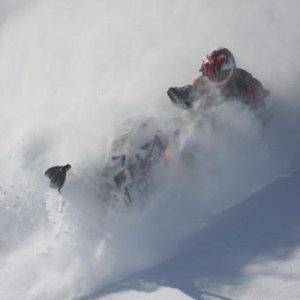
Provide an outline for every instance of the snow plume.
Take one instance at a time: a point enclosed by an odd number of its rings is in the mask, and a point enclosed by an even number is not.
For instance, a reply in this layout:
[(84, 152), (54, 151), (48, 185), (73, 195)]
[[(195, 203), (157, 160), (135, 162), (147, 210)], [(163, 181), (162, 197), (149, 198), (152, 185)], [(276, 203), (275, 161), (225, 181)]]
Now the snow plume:
[[(225, 1), (116, 1), (66, 1), (1, 2), (0, 62), (1, 133), (0, 160), (1, 164), (0, 215), (0, 273), (1, 299), (63, 299), (86, 296), (108, 284), (135, 271), (146, 268), (163, 260), (180, 250), (183, 239), (209, 221), (210, 217), (243, 200), (249, 193), (267, 184), (282, 174), (299, 167), (300, 121), (299, 89), (296, 85), (299, 79), (299, 34), (298, 1), (283, 3), (276, 1)], [(266, 112), (261, 118), (241, 104), (232, 102), (219, 106), (203, 116), (201, 130), (187, 125), (181, 142), (182, 150), (194, 149), (195, 157), (191, 167), (175, 155), (169, 168), (157, 175), (158, 187), (145, 209), (122, 209), (108, 217), (101, 199), (101, 190), (97, 191), (97, 175), (103, 163), (107, 138), (121, 119), (155, 117), (158, 123), (171, 116), (186, 118), (177, 108), (171, 106), (165, 94), (167, 87), (189, 83), (195, 78), (204, 54), (217, 45), (224, 45), (236, 54), (237, 63), (261, 79), (272, 92)], [(62, 195), (50, 190), (42, 173), (49, 165), (71, 163), (72, 167)]]

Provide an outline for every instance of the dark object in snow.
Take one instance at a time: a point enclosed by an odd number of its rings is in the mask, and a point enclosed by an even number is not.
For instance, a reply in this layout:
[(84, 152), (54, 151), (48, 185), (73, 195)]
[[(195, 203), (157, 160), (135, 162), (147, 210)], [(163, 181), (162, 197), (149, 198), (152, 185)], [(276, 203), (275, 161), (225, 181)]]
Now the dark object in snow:
[(46, 169), (45, 176), (47, 176), (50, 180), (50, 187), (53, 188), (58, 189), (59, 193), (63, 186), (66, 178), (66, 172), (71, 169), (71, 165), (69, 164), (68, 164), (64, 166), (56, 166), (52, 167), (47, 170)]

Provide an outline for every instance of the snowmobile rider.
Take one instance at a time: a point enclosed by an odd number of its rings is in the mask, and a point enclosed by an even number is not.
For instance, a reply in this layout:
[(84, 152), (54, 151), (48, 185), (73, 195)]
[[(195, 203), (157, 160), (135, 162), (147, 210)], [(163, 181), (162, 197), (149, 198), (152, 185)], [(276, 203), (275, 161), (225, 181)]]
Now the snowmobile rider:
[[(233, 54), (227, 48), (219, 47), (206, 55), (206, 59), (202, 63), (200, 70), (199, 71), (203, 74), (195, 80), (192, 85), (188, 85), (181, 87), (170, 87), (167, 93), (173, 103), (185, 109), (191, 108), (193, 107), (193, 103), (201, 98), (209, 98), (209, 94), (211, 94), (212, 90), (217, 91), (224, 100), (239, 100), (248, 105), (254, 108), (260, 107), (264, 107), (265, 103), (264, 99), (269, 96), (270, 92), (262, 87), (261, 83), (249, 73), (243, 69), (237, 68)], [(210, 99), (203, 107), (209, 107), (213, 102), (212, 98), (217, 98), (211, 95)]]

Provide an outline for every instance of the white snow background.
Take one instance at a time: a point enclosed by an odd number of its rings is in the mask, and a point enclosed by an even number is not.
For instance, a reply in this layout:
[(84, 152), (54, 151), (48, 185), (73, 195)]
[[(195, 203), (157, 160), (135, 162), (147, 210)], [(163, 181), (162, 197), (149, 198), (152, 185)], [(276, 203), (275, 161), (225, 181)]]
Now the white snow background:
[[(0, 5), (0, 142), (0, 299), (9, 299), (167, 299), (300, 299), (299, 238), (299, 178), (300, 114), (299, 91), (300, 68), (299, 1), (279, 1), (156, 0), (150, 1), (92, 0), (2, 1)], [(212, 111), (201, 132), (186, 135), (186, 140), (199, 143), (194, 168), (187, 168), (177, 159), (143, 211), (135, 207), (107, 217), (97, 186), (97, 174), (103, 163), (107, 139), (120, 121), (129, 117), (141, 118), (155, 117), (161, 120), (172, 115), (180, 116), (183, 112), (171, 105), (166, 95), (168, 87), (191, 83), (198, 75), (198, 70), (206, 52), (219, 45), (224, 45), (232, 50), (239, 65), (255, 75), (272, 93), (267, 104), (267, 121), (265, 126), (247, 107), (238, 103), (227, 103)], [(62, 195), (50, 189), (43, 173), (50, 165), (70, 163), (72, 167)]]

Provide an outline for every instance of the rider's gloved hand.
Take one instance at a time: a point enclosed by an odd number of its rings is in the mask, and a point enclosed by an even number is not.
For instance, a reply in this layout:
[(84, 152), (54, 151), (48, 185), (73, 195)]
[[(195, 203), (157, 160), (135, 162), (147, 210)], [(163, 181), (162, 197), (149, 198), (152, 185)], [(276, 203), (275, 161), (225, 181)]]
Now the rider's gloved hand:
[(189, 95), (188, 89), (186, 88), (185, 88), (172, 87), (168, 89), (167, 93), (172, 102), (178, 106), (182, 108), (187, 109), (192, 107), (192, 104), (188, 101)]

